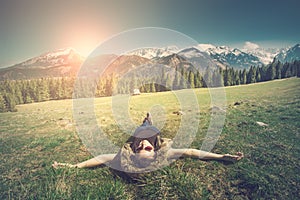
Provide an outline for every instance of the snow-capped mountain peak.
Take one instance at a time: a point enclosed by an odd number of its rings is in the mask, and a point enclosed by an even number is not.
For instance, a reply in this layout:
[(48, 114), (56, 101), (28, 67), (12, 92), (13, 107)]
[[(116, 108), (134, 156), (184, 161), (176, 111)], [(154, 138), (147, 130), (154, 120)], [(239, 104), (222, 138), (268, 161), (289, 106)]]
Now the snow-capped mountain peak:
[(279, 49), (272, 48), (266, 49), (259, 47), (255, 48), (244, 48), (241, 50), (247, 53), (252, 55), (258, 57), (261, 63), (266, 64), (264, 65), (271, 63), (276, 55), (279, 53)]
[(200, 48), (199, 50), (199, 46), (194, 46), (196, 47), (192, 47), (184, 49), (179, 52), (178, 51), (178, 55), (186, 59), (195, 67), (203, 71), (209, 66), (209, 67), (213, 67), (213, 68), (218, 66), (222, 68), (224, 68), (223, 64), (221, 63), (217, 60), (212, 59), (210, 55), (205, 51), (204, 51)]
[(73, 53), (77, 53), (76, 50), (70, 47), (68, 48), (64, 48), (56, 50), (57, 51), (48, 52), (42, 55), (42, 56), (44, 55), (48, 57), (57, 57), (63, 55), (67, 55)]
[(143, 48), (134, 50), (131, 52), (127, 53), (127, 55), (135, 55), (150, 59), (155, 58), (159, 58), (168, 56), (178, 52), (178, 47), (174, 46), (167, 46), (169, 47), (161, 48)]
[(282, 62), (292, 62), (296, 60), (300, 60), (300, 44), (296, 44), (296, 45), (288, 49), (282, 49), (279, 54), (275, 57), (276, 59)]
[(186, 58), (202, 57), (206, 56), (203, 54), (207, 54), (203, 51), (202, 51), (195, 47), (190, 47), (192, 48), (187, 48), (180, 51), (178, 54), (185, 57)]
[(211, 44), (199, 44), (195, 47), (197, 48), (201, 51), (207, 51), (209, 49), (214, 49), (217, 47)]
[(28, 79), (44, 77), (59, 77), (74, 76), (78, 71), (85, 58), (78, 53), (75, 49), (71, 48), (64, 48), (66, 49), (61, 49), (45, 53), (33, 58), (27, 60), (23, 62), (4, 69), (0, 70), (0, 79)]
[[(174, 66), (180, 63), (183, 66), (188, 67), (192, 66), (203, 71), (208, 67), (217, 67), (224, 68), (227, 66), (237, 69), (247, 69), (251, 66), (258, 66), (271, 63), (275, 59), (276, 59), (282, 62), (292, 62), (296, 60), (300, 60), (300, 44), (297, 44), (290, 48), (274, 49), (275, 48), (263, 49), (259, 45), (249, 42), (242, 48), (233, 48), (226, 46), (217, 46), (210, 44), (200, 44), (179, 50), (177, 47), (171, 46), (163, 48), (150, 48), (138, 49), (120, 57), (115, 64), (117, 70), (124, 71), (130, 67), (137, 65), (148, 63), (158, 63), (166, 65)], [(27, 60), (23, 62), (0, 70), (0, 79), (23, 79), (28, 78), (51, 77), (74, 76), (78, 71), (85, 58), (78, 53), (74, 48), (66, 48), (45, 53), (41, 55)], [(102, 58), (102, 56), (87, 60), (87, 63), (92, 66), (94, 71), (103, 62), (109, 62), (118, 55), (107, 55)]]
[(232, 53), (236, 56), (238, 56), (243, 53), (242, 51), (236, 48), (235, 47), (232, 51)]
[(35, 57), (31, 59), (29, 59), (22, 63), (20, 63), (20, 66), (26, 67), (31, 66), (45, 67), (50, 66), (65, 65), (71, 63), (78, 62), (82, 62), (84, 59), (84, 57), (79, 54), (75, 49), (71, 48), (64, 48), (66, 49), (61, 49), (45, 53), (37, 57)]
[(229, 66), (237, 68), (247, 68), (251, 66), (252, 65), (261, 65), (262, 63), (259, 59), (259, 58), (249, 53), (243, 51), (237, 48), (232, 48), (228, 46), (216, 46), (208, 44), (199, 44), (198, 47), (199, 47), (206, 50), (204, 51), (209, 54), (213, 60), (223, 64), (223, 66)]

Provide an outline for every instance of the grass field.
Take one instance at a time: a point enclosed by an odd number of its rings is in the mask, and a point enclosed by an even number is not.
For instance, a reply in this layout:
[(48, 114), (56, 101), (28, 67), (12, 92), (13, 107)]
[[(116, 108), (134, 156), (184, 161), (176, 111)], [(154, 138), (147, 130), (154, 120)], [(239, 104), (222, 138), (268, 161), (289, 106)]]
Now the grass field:
[[(1, 155), (0, 174), (0, 199), (300, 199), (300, 135), (300, 91), (300, 78), (295, 78), (249, 85), (226, 88), (227, 105), (226, 118), (222, 132), (212, 152), (221, 153), (234, 153), (241, 150), (245, 155), (245, 159), (233, 165), (214, 161), (207, 162), (194, 159), (181, 159), (160, 170), (147, 174), (142, 182), (130, 183), (116, 175), (107, 166), (90, 169), (63, 169), (53, 170), (51, 164), (54, 160), (75, 163), (80, 162), (92, 157), (83, 144), (77, 134), (72, 115), (72, 100), (44, 102), (17, 106), (18, 113), (0, 113), (0, 151)], [(171, 91), (163, 93), (144, 94), (130, 98), (129, 105), (129, 114), (134, 123), (139, 124), (146, 112), (150, 110), (162, 132), (163, 136), (172, 137), (179, 125), (182, 116), (172, 114), (181, 108)], [(111, 97), (95, 99), (95, 112), (99, 125), (109, 136), (115, 144), (121, 145), (128, 136), (122, 133), (116, 124), (111, 112)], [(201, 123), (195, 139), (190, 147), (199, 148), (207, 131), (210, 120), (210, 100), (208, 91), (204, 89), (195, 89), (200, 107), (199, 119)], [(265, 122), (269, 126), (259, 126), (256, 121)]]

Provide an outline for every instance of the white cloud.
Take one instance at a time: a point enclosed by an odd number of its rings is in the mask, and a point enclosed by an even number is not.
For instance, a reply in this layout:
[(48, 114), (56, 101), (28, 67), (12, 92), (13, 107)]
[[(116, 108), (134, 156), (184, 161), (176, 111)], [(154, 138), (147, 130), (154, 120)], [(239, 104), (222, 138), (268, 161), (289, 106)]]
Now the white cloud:
[(247, 41), (247, 43), (246, 41), (243, 47), (245, 49), (250, 50), (254, 50), (259, 48), (261, 47), (257, 44)]

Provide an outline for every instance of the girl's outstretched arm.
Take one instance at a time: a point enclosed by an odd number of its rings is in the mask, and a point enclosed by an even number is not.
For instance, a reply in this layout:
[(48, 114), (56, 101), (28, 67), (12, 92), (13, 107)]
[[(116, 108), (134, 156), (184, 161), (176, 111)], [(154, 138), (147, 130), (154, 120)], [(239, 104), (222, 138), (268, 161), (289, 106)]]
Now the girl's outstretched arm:
[(239, 152), (236, 153), (236, 155), (226, 154), (218, 154), (204, 151), (196, 149), (170, 149), (168, 152), (168, 158), (174, 159), (182, 157), (188, 157), (197, 158), (203, 160), (212, 160), (227, 161), (234, 162), (238, 161), (244, 157), (243, 153)]
[(117, 154), (103, 154), (91, 159), (85, 161), (80, 163), (75, 164), (63, 163), (59, 163), (55, 161), (52, 165), (53, 168), (65, 167), (76, 168), (87, 168), (99, 166), (108, 162), (112, 161), (116, 155)]

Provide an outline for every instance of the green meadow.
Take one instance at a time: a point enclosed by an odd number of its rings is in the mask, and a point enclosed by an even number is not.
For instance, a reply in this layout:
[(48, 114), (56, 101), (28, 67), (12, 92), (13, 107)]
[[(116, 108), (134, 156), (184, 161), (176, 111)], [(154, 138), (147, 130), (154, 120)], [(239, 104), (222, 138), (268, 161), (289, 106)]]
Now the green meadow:
[[(118, 176), (106, 166), (89, 169), (53, 169), (51, 165), (53, 161), (75, 163), (83, 161), (92, 157), (87, 148), (82, 142), (77, 132), (76, 123), (73, 117), (73, 100), (51, 101), (16, 106), (19, 112), (0, 113), (0, 151), (1, 155), (0, 174), (0, 199), (300, 199), (300, 119), (300, 78), (292, 78), (261, 83), (225, 88), (226, 96), (226, 115), (225, 122), (218, 140), (212, 151), (216, 153), (234, 153), (240, 151), (244, 153), (245, 158), (235, 164), (213, 161), (203, 161), (195, 159), (181, 159), (160, 170), (145, 174), (144, 179), (138, 182), (130, 182)], [(176, 94), (187, 95), (190, 90), (183, 90), (176, 92), (166, 92), (147, 94), (129, 97), (127, 112), (134, 125), (138, 126), (145, 115), (149, 111), (153, 114), (154, 122), (161, 130), (163, 137), (174, 137), (184, 116), (195, 116), (200, 123), (195, 137), (191, 145), (192, 148), (200, 148), (205, 137), (211, 120), (212, 107), (209, 90), (201, 88), (193, 90), (199, 104), (199, 110), (188, 106), (182, 116), (175, 114), (182, 109)], [(116, 123), (112, 110), (112, 97), (94, 99), (96, 120), (99, 126), (117, 146), (121, 146), (128, 137)], [(266, 126), (261, 126), (256, 122), (263, 122)], [(89, 114), (82, 112), (83, 116)]]

